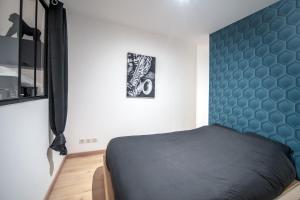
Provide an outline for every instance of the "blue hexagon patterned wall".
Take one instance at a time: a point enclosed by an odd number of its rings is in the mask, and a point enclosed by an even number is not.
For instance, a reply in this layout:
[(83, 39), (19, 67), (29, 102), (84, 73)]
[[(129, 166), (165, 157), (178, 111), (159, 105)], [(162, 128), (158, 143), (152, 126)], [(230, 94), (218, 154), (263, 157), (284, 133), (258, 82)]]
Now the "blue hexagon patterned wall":
[(298, 177), (300, 174), (300, 0), (283, 0), (210, 35), (210, 93), (209, 120), (210, 124), (217, 123), (233, 128), (241, 132), (255, 132), (288, 145), (295, 151), (294, 160), (297, 166)]

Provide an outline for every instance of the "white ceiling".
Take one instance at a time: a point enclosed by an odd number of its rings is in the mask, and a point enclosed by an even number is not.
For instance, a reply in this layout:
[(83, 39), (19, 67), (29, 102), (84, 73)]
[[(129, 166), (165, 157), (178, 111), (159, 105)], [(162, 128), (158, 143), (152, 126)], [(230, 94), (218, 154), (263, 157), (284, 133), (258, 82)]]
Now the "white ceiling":
[(80, 12), (80, 13), (124, 25), (174, 37), (178, 37), (195, 41), (200, 40), (202, 35), (214, 32), (267, 6), (278, 1), (279, 0), (64, 0), (65, 6), (70, 11)]

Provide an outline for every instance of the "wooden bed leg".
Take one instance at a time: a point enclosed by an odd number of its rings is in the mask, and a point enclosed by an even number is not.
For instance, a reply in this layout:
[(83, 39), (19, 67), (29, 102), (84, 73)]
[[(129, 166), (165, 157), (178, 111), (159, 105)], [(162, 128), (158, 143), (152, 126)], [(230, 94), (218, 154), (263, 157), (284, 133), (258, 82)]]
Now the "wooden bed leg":
[(112, 185), (111, 176), (106, 164), (106, 156), (104, 153), (103, 158), (103, 168), (104, 180), (105, 196), (105, 200), (115, 200), (114, 195), (113, 187)]

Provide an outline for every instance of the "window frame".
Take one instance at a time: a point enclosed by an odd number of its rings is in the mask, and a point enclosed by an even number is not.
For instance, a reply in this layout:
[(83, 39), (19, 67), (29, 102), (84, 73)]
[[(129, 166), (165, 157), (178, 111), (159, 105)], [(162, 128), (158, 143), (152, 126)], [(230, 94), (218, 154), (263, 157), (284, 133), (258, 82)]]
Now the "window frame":
[[(47, 41), (48, 35), (48, 9), (49, 7), (45, 0), (35, 0), (36, 3), (35, 8), (35, 28), (37, 28), (38, 12), (38, 3), (39, 3), (44, 7), (45, 11), (45, 22), (44, 33), (45, 31), (44, 38), (45, 43), (44, 46), (44, 79), (44, 95), (37, 95), (36, 80), (36, 68), (37, 62), (36, 64), (37, 52), (37, 41), (35, 38), (34, 51), (34, 96), (26, 97), (22, 97), (21, 94), (21, 72), (22, 64), (21, 66), (22, 58), (22, 38), (20, 37), (18, 38), (19, 42), (18, 55), (18, 96), (17, 98), (13, 98), (0, 100), (0, 106), (31, 101), (44, 99), (48, 99), (48, 68), (47, 63), (48, 57), (47, 59), (48, 51), (48, 39)], [(22, 27), (21, 25), (23, 17), (23, 0), (20, 0), (20, 7), (19, 12), (20, 18), (19, 23), (19, 32), (22, 32)]]

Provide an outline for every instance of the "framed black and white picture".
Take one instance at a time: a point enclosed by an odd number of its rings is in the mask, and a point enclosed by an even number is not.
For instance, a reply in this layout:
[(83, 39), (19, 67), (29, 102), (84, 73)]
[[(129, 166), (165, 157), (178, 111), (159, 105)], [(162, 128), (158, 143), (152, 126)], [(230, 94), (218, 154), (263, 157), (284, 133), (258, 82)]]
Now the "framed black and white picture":
[(155, 72), (156, 58), (154, 57), (143, 55), (132, 53), (128, 53), (127, 56), (127, 97), (150, 97), (154, 98), (155, 96)]

